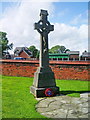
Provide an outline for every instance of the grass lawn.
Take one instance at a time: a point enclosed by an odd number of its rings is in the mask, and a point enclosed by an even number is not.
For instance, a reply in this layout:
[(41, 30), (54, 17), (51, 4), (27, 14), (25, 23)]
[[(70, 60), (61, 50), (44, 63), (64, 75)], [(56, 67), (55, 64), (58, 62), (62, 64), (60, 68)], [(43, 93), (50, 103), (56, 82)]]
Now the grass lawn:
[[(41, 115), (37, 112), (36, 113), (35, 106), (37, 103), (38, 102), (30, 92), (30, 86), (32, 85), (33, 79), (34, 78), (22, 77), (16, 77), (2, 76), (2, 102), (3, 100), (2, 105), (2, 117), (5, 118), (47, 118)], [(61, 93), (65, 94), (68, 95), (66, 94), (73, 96), (79, 96), (80, 93), (87, 91), (89, 91), (90, 89), (88, 89), (88, 83), (90, 82), (85, 81), (63, 80), (56, 80), (57, 86), (61, 87), (60, 88)]]
[(80, 93), (89, 92), (90, 90), (90, 86), (89, 88), (90, 82), (90, 81), (86, 81), (72, 80), (56, 80), (57, 87), (58, 85), (60, 88), (60, 93), (66, 95), (74, 97), (80, 97)]

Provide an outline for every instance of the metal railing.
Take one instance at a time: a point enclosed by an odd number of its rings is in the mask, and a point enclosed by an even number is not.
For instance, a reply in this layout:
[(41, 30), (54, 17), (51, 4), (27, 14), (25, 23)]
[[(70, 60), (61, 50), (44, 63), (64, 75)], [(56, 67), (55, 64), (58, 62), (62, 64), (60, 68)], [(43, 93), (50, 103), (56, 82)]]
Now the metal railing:
[(90, 58), (84, 58), (78, 57), (80, 58), (52, 58), (48, 59), (50, 60), (63, 61), (90, 61)]
[[(90, 58), (84, 58), (78, 57), (80, 58), (49, 58), (50, 61), (90, 61)], [(35, 61), (39, 60), (39, 58), (27, 58), (24, 60), (28, 60)], [(3, 59), (7, 59), (5, 58), (0, 58)], [(11, 58), (12, 60), (14, 59), (12, 58)]]
[[(90, 61), (90, 58), (84, 58), (78, 57), (80, 58), (49, 58), (50, 61), (55, 61), (53, 60), (58, 61)], [(27, 58), (29, 59), (25, 59), (28, 60), (39, 60), (39, 58)]]

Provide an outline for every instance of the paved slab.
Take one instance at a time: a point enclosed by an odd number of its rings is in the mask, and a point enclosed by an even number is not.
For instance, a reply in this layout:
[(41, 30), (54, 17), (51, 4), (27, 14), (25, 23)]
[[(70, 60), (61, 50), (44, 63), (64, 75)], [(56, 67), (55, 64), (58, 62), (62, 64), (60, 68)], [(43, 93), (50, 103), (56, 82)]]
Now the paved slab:
[(52, 118), (79, 118), (77, 119), (84, 118), (89, 118), (90, 116), (90, 93), (83, 93), (85, 94), (80, 94), (80, 98), (65, 96), (60, 96), (45, 98), (37, 98), (38, 102), (39, 101), (37, 105), (36, 106), (36, 110), (41, 114), (47, 117)]

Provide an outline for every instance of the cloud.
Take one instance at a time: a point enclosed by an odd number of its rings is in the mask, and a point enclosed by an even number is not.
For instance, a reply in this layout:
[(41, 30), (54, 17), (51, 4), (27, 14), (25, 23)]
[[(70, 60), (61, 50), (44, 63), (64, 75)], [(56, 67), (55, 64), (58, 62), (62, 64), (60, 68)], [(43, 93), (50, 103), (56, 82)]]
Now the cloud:
[(46, 3), (48, 2), (43, 3), (43, 2), (38, 3), (40, 2), (35, 3), (29, 2), (23, 2), (18, 6), (10, 8), (9, 9), (7, 12), (6, 10), (4, 16), (0, 21), (0, 28), (1, 26), (0, 30), (3, 31), (7, 32), (9, 41), (14, 43), (14, 49), (17, 46), (29, 46), (33, 44), (37, 46), (38, 48), (39, 46), (39, 34), (34, 29), (33, 23), (34, 25), (34, 23), (39, 21), (40, 17), (39, 19), (40, 9), (47, 9), (50, 15), (53, 11), (53, 7), (52, 3)]
[(85, 23), (88, 24), (88, 11), (85, 11), (85, 12), (74, 17), (74, 18), (70, 23), (74, 25), (81, 24)]
[(48, 43), (52, 46), (60, 44), (58, 45), (64, 45), (65, 47), (70, 49), (71, 50), (77, 50), (83, 52), (83, 51), (88, 49), (88, 26), (86, 25), (81, 25), (79, 28), (75, 26), (72, 26), (61, 23), (60, 25), (60, 23), (56, 23), (55, 25), (55, 29), (53, 33), (54, 34), (50, 34), (50, 43)]
[(69, 9), (65, 8), (64, 10), (57, 13), (57, 17), (59, 18), (65, 16), (67, 13), (68, 15)]
[[(11, 7), (3, 14), (3, 18), (1, 19), (0, 20), (0, 31), (4, 31), (7, 32), (8, 35), (7, 36), (9, 40), (10, 44), (11, 42), (14, 44), (14, 48), (16, 47), (23, 46), (21, 47), (25, 46), (30, 47), (28, 46), (34, 45), (38, 48), (40, 48), (40, 37), (39, 33), (35, 30), (33, 25), (34, 23), (39, 21), (39, 19), (40, 9), (44, 9), (48, 10), (49, 16), (50, 17), (52, 17), (55, 7), (54, 9), (54, 4), (51, 2), (36, 2), (38, 3), (30, 2), (21, 2), (21, 4), (17, 4), (17, 6)], [(58, 44), (60, 45), (64, 45), (65, 47), (70, 49), (71, 50), (79, 50), (82, 52), (86, 49), (87, 51), (88, 41), (88, 37), (87, 32), (88, 28), (87, 25), (82, 24), (79, 28), (75, 26), (72, 26), (61, 23), (56, 23), (54, 24), (55, 30), (49, 34), (49, 48)]]
[[(37, 2), (37, 0), (2, 0), (2, 2)], [(62, 0), (60, 0), (38, 0), (38, 2), (58, 2)], [(66, 0), (66, 1), (67, 1), (68, 0)]]
[[(38, 2), (88, 2), (88, 0), (38, 0)], [(37, 2), (37, 0), (0, 0), (3, 2), (16, 2), (20, 1), (29, 2)]]

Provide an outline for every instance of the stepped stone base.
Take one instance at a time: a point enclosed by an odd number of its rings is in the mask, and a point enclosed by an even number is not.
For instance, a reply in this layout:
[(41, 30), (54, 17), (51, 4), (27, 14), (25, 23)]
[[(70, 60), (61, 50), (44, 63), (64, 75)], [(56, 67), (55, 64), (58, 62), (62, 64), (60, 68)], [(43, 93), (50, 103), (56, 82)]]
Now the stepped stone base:
[(54, 95), (55, 95), (59, 93), (59, 87), (56, 86), (56, 84), (54, 74), (51, 69), (50, 67), (38, 67), (37, 71), (34, 73), (34, 77), (33, 86), (30, 87), (30, 90), (32, 94), (36, 97), (45, 97), (46, 95), (45, 94), (45, 90), (48, 88), (52, 89), (53, 93), (54, 91)]
[[(35, 97), (39, 98), (40, 97), (46, 97), (45, 92), (45, 90), (48, 88), (37, 88), (33, 86), (30, 87), (30, 91)], [(59, 87), (48, 87), (51, 88), (54, 93), (54, 97), (56, 94), (59, 94)]]

